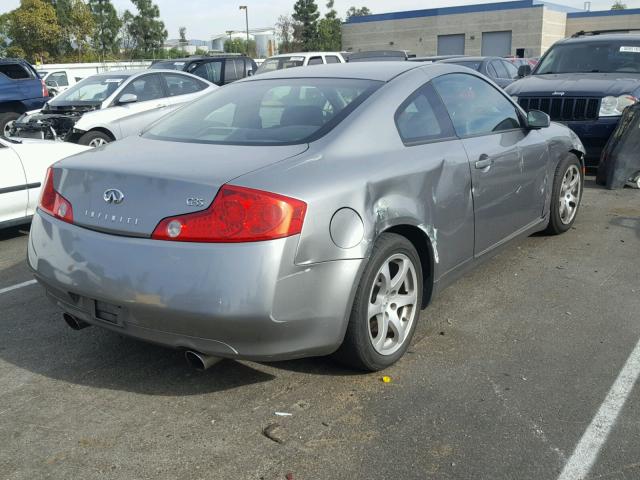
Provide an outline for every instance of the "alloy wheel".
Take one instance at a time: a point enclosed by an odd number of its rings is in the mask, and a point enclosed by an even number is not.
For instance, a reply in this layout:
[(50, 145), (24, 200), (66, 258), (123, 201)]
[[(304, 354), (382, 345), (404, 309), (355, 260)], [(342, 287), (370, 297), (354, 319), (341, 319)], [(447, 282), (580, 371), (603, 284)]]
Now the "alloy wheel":
[(107, 144), (108, 143), (105, 139), (101, 138), (95, 138), (90, 141), (88, 146), (93, 147), (99, 147)]
[(563, 224), (568, 225), (573, 221), (577, 211), (581, 195), (581, 190), (582, 186), (580, 170), (577, 165), (570, 165), (564, 174), (560, 190), (559, 203), (559, 216)]
[(392, 355), (404, 344), (415, 320), (416, 315), (419, 310), (417, 303), (417, 277), (415, 267), (409, 257), (403, 254), (394, 254), (383, 262), (377, 273), (369, 296), (368, 315), (368, 325), (369, 337), (375, 350), (382, 355)]
[(12, 129), (15, 122), (14, 121), (10, 121), (5, 124), (3, 134), (4, 137), (9, 137), (11, 134)]

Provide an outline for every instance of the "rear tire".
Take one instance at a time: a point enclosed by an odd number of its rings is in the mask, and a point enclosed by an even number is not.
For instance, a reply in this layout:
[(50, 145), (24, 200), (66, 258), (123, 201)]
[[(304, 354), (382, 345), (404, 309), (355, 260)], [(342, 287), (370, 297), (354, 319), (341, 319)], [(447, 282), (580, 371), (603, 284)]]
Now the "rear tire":
[(406, 351), (411, 341), (419, 318), (422, 299), (423, 279), (420, 258), (411, 242), (401, 235), (390, 233), (383, 233), (376, 242), (367, 266), (364, 271), (356, 293), (344, 341), (336, 354), (338, 360), (353, 368), (369, 371), (377, 371), (389, 367), (401, 358)]
[(80, 137), (78, 141), (79, 144), (92, 147), (97, 147), (105, 145), (112, 142), (113, 140), (110, 136), (103, 132), (97, 131), (89, 131)]
[(19, 118), (21, 114), (13, 112), (8, 112), (4, 113), (0, 113), (0, 134), (6, 137), (9, 136), (9, 133), (12, 123)]
[(582, 166), (578, 158), (572, 154), (568, 154), (557, 166), (553, 181), (552, 197), (551, 198), (549, 223), (545, 232), (550, 235), (557, 235), (565, 232), (570, 229), (576, 219), (582, 197), (584, 178)]

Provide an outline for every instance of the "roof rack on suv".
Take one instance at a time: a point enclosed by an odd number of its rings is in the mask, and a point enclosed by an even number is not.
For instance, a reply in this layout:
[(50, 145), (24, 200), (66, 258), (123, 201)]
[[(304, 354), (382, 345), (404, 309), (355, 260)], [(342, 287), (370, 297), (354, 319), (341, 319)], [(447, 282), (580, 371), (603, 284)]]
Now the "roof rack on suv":
[(594, 36), (603, 34), (626, 33), (640, 33), (640, 29), (608, 29), (608, 30), (580, 31), (577, 32), (572, 35), (572, 38), (575, 38), (583, 36)]

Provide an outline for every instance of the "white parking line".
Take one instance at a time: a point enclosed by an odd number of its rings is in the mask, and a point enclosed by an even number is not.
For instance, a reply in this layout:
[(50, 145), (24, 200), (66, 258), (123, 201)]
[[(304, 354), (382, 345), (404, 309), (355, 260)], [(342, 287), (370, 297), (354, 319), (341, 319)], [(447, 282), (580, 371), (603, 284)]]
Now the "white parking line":
[(25, 282), (8, 287), (0, 289), (0, 294), (2, 294), (21, 288), (37, 283), (36, 280), (31, 280)]
[(558, 480), (581, 480), (586, 478), (592, 467), (631, 391), (640, 374), (640, 340), (635, 347), (608, 393), (603, 403), (579, 442), (560, 475)]

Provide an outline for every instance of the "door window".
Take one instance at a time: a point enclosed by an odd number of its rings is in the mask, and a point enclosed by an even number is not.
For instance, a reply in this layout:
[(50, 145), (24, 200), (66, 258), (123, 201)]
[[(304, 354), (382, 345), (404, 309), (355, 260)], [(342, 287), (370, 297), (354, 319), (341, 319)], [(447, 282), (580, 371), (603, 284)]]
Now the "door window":
[(49, 76), (47, 80), (55, 81), (56, 82), (58, 86), (69, 86), (67, 74), (64, 72), (54, 72)]
[(331, 55), (327, 55), (326, 57), (325, 55), (326, 62), (327, 64), (340, 63), (339, 57)]
[(225, 83), (229, 83), (237, 80), (243, 78), (244, 74), (244, 63), (243, 59), (225, 59)]
[(455, 73), (441, 76), (433, 80), (434, 86), (442, 99), (453, 123), (456, 133), (461, 136), (485, 135), (513, 129), (521, 128), (519, 115), (516, 108), (499, 90), (480, 78), (472, 75)]
[(170, 74), (163, 74), (164, 79), (165, 79), (168, 91), (170, 97), (194, 93), (202, 90), (207, 87), (203, 82), (187, 76), (178, 74)]
[(501, 62), (506, 69), (508, 76), (505, 78), (514, 79), (518, 77), (518, 71), (517, 67), (513, 64), (507, 61), (501, 61)]
[(497, 78), (504, 79), (510, 78), (506, 69), (503, 65), (503, 61), (492, 61), (491, 64), (494, 68), (497, 73)]
[(314, 57), (311, 57), (308, 62), (308, 65), (312, 65), (323, 64), (323, 62), (322, 57), (318, 56)]
[(399, 108), (395, 115), (396, 126), (400, 136), (405, 144), (421, 143), (455, 136), (446, 112), (431, 85), (427, 84), (412, 94)]
[(22, 79), (29, 79), (33, 76), (22, 66), (16, 63), (6, 63), (4, 64), (0, 64), (0, 73), (5, 75), (11, 79), (17, 80)]
[(188, 69), (189, 72), (195, 75), (205, 79), (213, 83), (220, 85), (221, 83), (221, 77), (222, 61), (212, 61), (198, 64), (195, 64)]
[(158, 74), (150, 74), (139, 77), (129, 83), (123, 90), (120, 95), (120, 97), (125, 94), (130, 93), (136, 95), (138, 99), (138, 102), (149, 101), (165, 97), (164, 91), (160, 77)]

